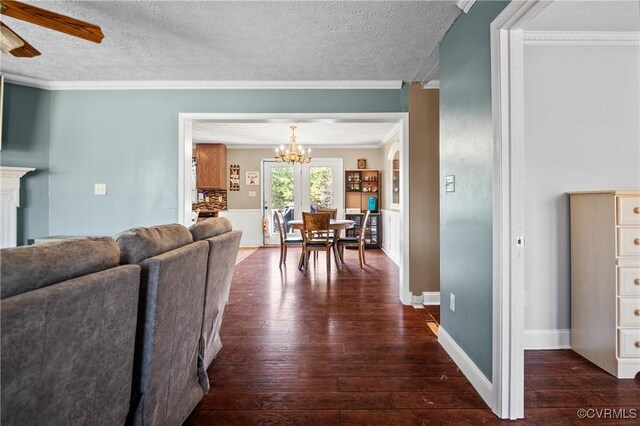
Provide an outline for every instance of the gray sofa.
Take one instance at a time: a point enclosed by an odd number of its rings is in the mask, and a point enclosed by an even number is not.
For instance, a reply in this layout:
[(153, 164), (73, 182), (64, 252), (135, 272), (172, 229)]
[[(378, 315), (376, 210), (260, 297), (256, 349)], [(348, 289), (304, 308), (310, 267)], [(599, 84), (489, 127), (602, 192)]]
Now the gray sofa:
[(117, 235), (117, 240), (109, 238), (81, 239), (0, 251), (1, 268), (2, 352), (1, 374), (2, 425), (54, 424), (147, 425), (181, 425), (209, 388), (206, 369), (221, 347), (219, 332), (232, 278), (241, 232), (233, 231), (228, 219), (214, 218), (199, 223), (189, 229), (181, 225), (169, 225), (147, 228), (135, 228)]
[(241, 235), (241, 231), (233, 231), (228, 219), (214, 218), (198, 223), (190, 229), (177, 224), (146, 228), (134, 228), (117, 236), (122, 264), (141, 264), (140, 297), (131, 411), (129, 421), (133, 425), (181, 425), (210, 387), (206, 370), (221, 346), (219, 334), (223, 311), (227, 301)]
[(204, 316), (202, 324), (203, 351), (201, 355), (204, 359), (205, 368), (209, 366), (222, 346), (219, 334), (225, 307), (227, 303), (237, 254), (239, 248), (242, 232), (237, 230), (233, 231), (231, 222), (225, 218), (217, 218), (203, 221), (193, 225), (190, 229), (194, 241), (206, 241), (209, 245), (208, 261), (205, 296)]
[(1, 367), (1, 421), (2, 425), (84, 424), (122, 425), (129, 411), (140, 276), (140, 267), (136, 265), (119, 266), (120, 254), (116, 243), (111, 237), (68, 241), (46, 245), (3, 249), (0, 253)]
[(121, 264), (140, 264), (142, 270), (140, 282), (140, 301), (130, 423), (137, 425), (180, 425), (208, 390), (208, 382), (203, 360), (200, 354), (207, 262), (209, 247), (206, 242), (193, 242), (191, 234), (185, 226), (175, 224), (148, 228), (136, 228), (122, 233), (116, 238), (121, 251)]

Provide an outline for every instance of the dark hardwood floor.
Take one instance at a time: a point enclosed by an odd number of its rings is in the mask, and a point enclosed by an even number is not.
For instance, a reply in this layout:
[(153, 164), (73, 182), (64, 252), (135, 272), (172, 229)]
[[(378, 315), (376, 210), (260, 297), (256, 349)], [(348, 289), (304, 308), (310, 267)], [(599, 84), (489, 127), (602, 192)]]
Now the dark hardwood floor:
[[(331, 275), (327, 277), (323, 253), (305, 278), (296, 268), (299, 250), (290, 249), (286, 268), (278, 269), (279, 249), (262, 248), (237, 265), (222, 331), (223, 349), (208, 371), (212, 388), (184, 424), (191, 425), (251, 425), (255, 424), (352, 425), (490, 424), (509, 423), (496, 418), (438, 343), (427, 323), (439, 321), (439, 307), (420, 309), (401, 305), (398, 300), (398, 267), (379, 250), (367, 250), (368, 268), (360, 270), (356, 251), (346, 250), (346, 266), (337, 272), (333, 263)], [(580, 408), (636, 408), (640, 417), (640, 384), (634, 380), (619, 381), (570, 351), (532, 351), (525, 354), (526, 420), (515, 423), (542, 424), (581, 424), (576, 412)], [(632, 424), (638, 420), (618, 420), (608, 424)], [(597, 420), (584, 419), (584, 424), (603, 424)]]

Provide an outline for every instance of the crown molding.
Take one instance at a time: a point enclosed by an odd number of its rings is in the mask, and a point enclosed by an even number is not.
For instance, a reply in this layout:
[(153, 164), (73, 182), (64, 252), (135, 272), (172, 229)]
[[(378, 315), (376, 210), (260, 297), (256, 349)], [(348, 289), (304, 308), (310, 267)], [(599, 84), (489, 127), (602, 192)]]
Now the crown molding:
[[(343, 144), (312, 145), (306, 144), (305, 143), (304, 148), (312, 148), (314, 155), (320, 150), (331, 149), (377, 149), (381, 147), (379, 145), (369, 144), (365, 145)], [(277, 143), (272, 145), (263, 145), (253, 144), (241, 145), (225, 144), (227, 149), (240, 150), (266, 150), (272, 152)], [(197, 143), (201, 144), (214, 143), (214, 142), (194, 142), (194, 146)]]
[(476, 0), (459, 0), (456, 2), (456, 6), (464, 12), (465, 14), (469, 12), (470, 8), (472, 7)]
[(395, 134), (399, 132), (400, 128), (400, 123), (399, 123), (395, 125), (391, 128), (391, 129), (380, 141), (375, 148), (381, 148), (395, 136)]
[(440, 88), (440, 84), (439, 80), (430, 80), (430, 81), (422, 83), (423, 87), (423, 89), (438, 89)]
[(207, 90), (278, 89), (292, 89), (305, 90), (309, 89), (326, 90), (360, 90), (364, 89), (383, 90), (397, 90), (401, 88), (402, 80), (345, 80), (287, 81), (217, 81), (213, 80), (189, 81), (160, 80), (156, 81), (149, 80), (139, 81), (49, 81), (28, 77), (9, 74), (4, 74), (6, 82), (26, 86), (47, 90)]
[(640, 45), (640, 32), (602, 32), (582, 31), (578, 32), (558, 31), (525, 31), (523, 34), (524, 43), (528, 45), (631, 45), (633, 46)]

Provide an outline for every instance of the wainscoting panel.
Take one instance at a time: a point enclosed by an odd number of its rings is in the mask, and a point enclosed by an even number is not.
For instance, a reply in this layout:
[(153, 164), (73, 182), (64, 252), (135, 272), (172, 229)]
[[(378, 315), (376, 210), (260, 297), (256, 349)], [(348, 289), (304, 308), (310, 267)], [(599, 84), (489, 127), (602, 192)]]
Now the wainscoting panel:
[(383, 223), (383, 230), (382, 249), (398, 266), (400, 261), (400, 235), (402, 218), (399, 211), (381, 209), (381, 216)]
[(231, 221), (234, 229), (242, 230), (243, 234), (240, 244), (240, 247), (257, 247), (263, 245), (263, 232), (262, 223), (263, 219), (261, 209), (230, 209), (219, 213), (220, 217), (226, 217)]

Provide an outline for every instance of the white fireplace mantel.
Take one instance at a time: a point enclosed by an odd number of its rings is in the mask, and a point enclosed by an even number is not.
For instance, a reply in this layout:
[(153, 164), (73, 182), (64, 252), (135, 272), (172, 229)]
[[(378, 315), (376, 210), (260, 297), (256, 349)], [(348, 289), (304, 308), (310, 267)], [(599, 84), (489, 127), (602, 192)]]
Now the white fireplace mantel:
[(0, 248), (13, 247), (17, 246), (17, 209), (20, 205), (20, 179), (29, 172), (35, 170), (35, 168), (16, 167), (0, 166)]

